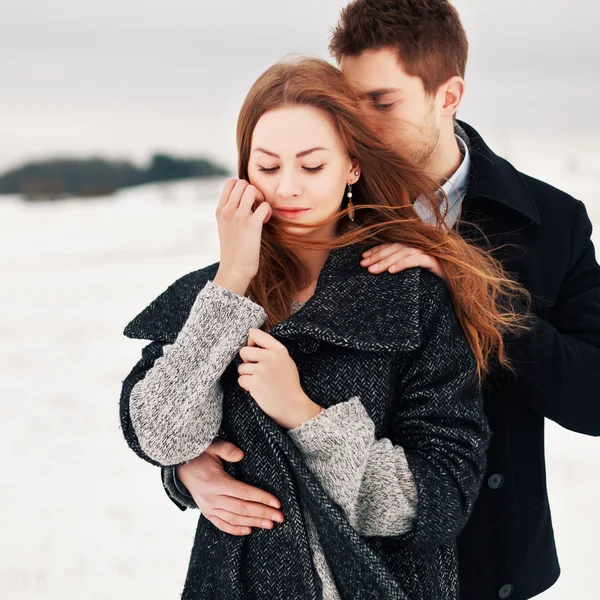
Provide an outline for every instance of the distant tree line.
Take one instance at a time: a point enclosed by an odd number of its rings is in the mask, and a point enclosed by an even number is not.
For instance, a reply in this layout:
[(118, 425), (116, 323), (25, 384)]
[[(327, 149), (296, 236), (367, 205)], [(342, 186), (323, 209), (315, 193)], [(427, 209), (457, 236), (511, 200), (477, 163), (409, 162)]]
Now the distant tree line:
[(189, 178), (228, 175), (228, 170), (206, 159), (179, 158), (166, 154), (156, 153), (147, 168), (141, 168), (128, 161), (112, 161), (100, 158), (78, 159), (54, 159), (27, 163), (0, 175), (0, 194), (21, 194), (30, 199), (60, 198), (70, 196), (97, 196), (113, 194), (117, 189), (146, 183), (177, 180)]

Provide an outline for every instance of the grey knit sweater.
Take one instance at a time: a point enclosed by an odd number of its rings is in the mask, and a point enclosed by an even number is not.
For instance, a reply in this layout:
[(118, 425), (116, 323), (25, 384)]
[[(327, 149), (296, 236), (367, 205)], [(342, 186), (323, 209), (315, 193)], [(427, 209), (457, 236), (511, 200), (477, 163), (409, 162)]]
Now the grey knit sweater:
[[(184, 463), (201, 454), (217, 436), (222, 416), (222, 392), (219, 380), (228, 365), (246, 343), (250, 329), (260, 327), (267, 320), (263, 308), (248, 299), (209, 281), (198, 295), (187, 320), (174, 343), (164, 347), (163, 355), (133, 388), (130, 399), (131, 420), (142, 450), (151, 458), (166, 466)], [(367, 536), (397, 536), (409, 530), (416, 515), (417, 491), (402, 448), (393, 445), (388, 438), (375, 439), (375, 426), (357, 396), (327, 409), (317, 416), (288, 432), (305, 457), (308, 465), (330, 496), (344, 511), (350, 524), (359, 534)], [(316, 570), (323, 584), (323, 599), (328, 600), (340, 599), (324, 555), (317, 531), (305, 507), (303, 511)], [(294, 303), (293, 310), (301, 309), (302, 303)], [(191, 497), (188, 506), (197, 507)]]

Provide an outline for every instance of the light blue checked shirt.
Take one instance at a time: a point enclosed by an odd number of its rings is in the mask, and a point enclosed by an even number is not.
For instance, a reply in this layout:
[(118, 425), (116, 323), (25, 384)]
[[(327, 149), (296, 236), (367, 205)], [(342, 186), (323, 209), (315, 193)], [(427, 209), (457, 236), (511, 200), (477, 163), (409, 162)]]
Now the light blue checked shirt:
[[(463, 157), (462, 163), (452, 177), (441, 187), (447, 198), (442, 203), (440, 207), (441, 212), (445, 217), (444, 222), (449, 230), (455, 225), (459, 218), (461, 213), (462, 201), (466, 194), (468, 187), (468, 179), (471, 163), (469, 150), (464, 140), (456, 134), (456, 138)], [(423, 221), (432, 225), (435, 218), (426, 204), (422, 201), (417, 199), (414, 204), (414, 208)]]

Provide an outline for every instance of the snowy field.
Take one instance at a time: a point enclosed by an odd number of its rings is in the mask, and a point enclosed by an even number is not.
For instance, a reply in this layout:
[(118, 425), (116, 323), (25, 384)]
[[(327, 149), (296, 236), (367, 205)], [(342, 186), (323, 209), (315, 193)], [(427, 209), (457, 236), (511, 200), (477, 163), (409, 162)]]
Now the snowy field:
[[(127, 447), (118, 426), (118, 402), (121, 380), (138, 359), (143, 342), (125, 339), (121, 332), (128, 320), (177, 277), (218, 259), (218, 244), (213, 211), (223, 183), (220, 179), (138, 187), (104, 199), (28, 204), (16, 198), (0, 198), (0, 269), (2, 318), (0, 322), (0, 450), (4, 465), (0, 485), (2, 500), (0, 516), (0, 597), (4, 600), (166, 600), (180, 597), (198, 513), (178, 510), (165, 496), (156, 469), (137, 458)], [(548, 422), (547, 435), (549, 485), (563, 575), (553, 590), (543, 595), (543, 600), (597, 600), (600, 480), (600, 441), (568, 432)], [(578, 175), (569, 175), (562, 162), (537, 159), (516, 161), (522, 168), (547, 179), (585, 201), (596, 225), (595, 244), (600, 247), (600, 204), (596, 192), (600, 184), (600, 173), (595, 162)]]

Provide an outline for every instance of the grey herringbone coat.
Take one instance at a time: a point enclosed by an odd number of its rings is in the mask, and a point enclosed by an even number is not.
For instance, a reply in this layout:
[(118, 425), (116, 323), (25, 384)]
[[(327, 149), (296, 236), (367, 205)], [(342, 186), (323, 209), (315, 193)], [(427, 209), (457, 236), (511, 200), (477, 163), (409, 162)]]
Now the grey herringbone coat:
[[(200, 515), (182, 599), (187, 600), (317, 600), (321, 597), (320, 580), (315, 574), (301, 506), (307, 507), (319, 533), (324, 552), (342, 599), (451, 600), (457, 598), (457, 570), (454, 539), (468, 518), (482, 479), (489, 432), (483, 415), (473, 356), (454, 314), (448, 290), (441, 280), (424, 269), (412, 269), (397, 275), (371, 275), (359, 265), (362, 248), (353, 246), (332, 251), (323, 269), (313, 296), (300, 311), (268, 331), (287, 347), (298, 368), (303, 389), (311, 399), (326, 408), (358, 395), (376, 426), (376, 438), (386, 437), (403, 448), (418, 490), (418, 514), (411, 532), (397, 537), (362, 537), (351, 527), (342, 509), (330, 499), (286, 431), (265, 415), (250, 395), (237, 384), (239, 354), (222, 375), (223, 415), (219, 436), (245, 450), (245, 460), (225, 467), (232, 477), (273, 493), (280, 500), (286, 521), (271, 530), (256, 529), (243, 538), (223, 533)], [(152, 340), (124, 382), (121, 398), (121, 425), (128, 444), (143, 458), (156, 465), (140, 448), (129, 415), (130, 392), (162, 354), (163, 345), (174, 343), (200, 290), (215, 276), (218, 264), (185, 275), (166, 290), (124, 329), (128, 337)]]

